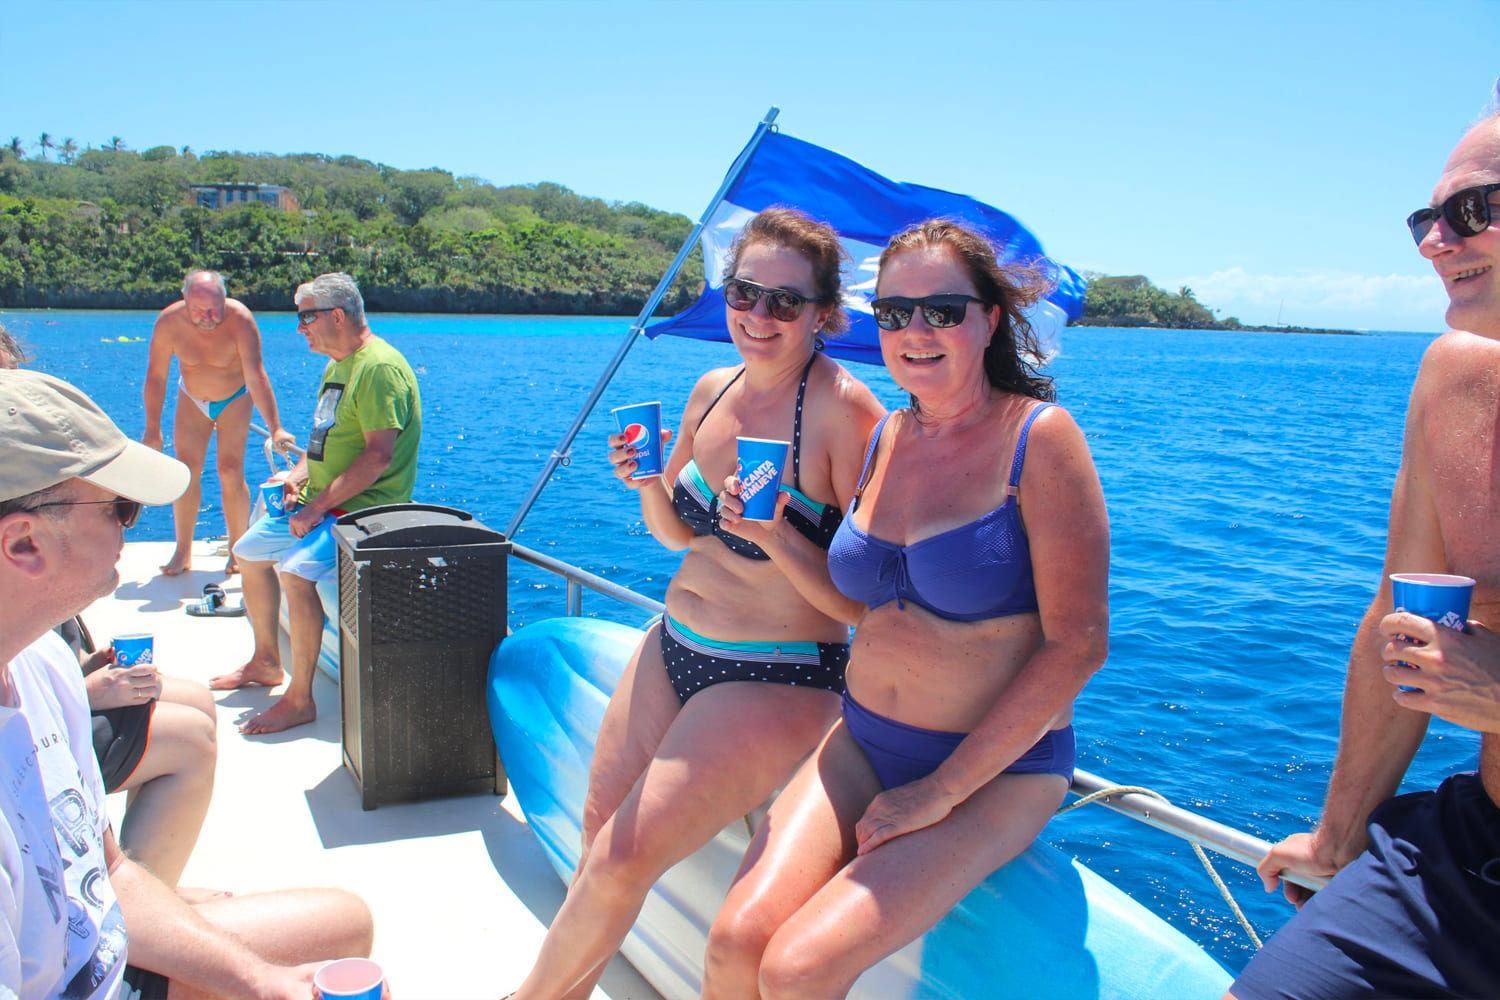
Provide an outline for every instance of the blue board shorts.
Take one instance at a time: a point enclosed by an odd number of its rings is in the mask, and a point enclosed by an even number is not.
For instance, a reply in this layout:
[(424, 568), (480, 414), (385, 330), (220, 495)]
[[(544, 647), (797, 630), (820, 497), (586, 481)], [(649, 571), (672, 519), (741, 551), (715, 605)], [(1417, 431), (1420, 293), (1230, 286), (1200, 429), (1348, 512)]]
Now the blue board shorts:
[(1486, 998), (1500, 996), (1500, 810), (1488, 797), (1476, 773), (1451, 776), (1436, 791), (1400, 795), (1381, 805), (1370, 815), (1370, 847), (1320, 891), (1253, 958), (1231, 989), (1239, 1000), (1343, 1000), (1347, 998)]
[(278, 563), (280, 570), (316, 583), (333, 579), (336, 571), (337, 550), (332, 531), (337, 516), (328, 513), (314, 529), (300, 539), (293, 536), (289, 528), (289, 518), (262, 517), (249, 527), (234, 545), (234, 555), (245, 560)]

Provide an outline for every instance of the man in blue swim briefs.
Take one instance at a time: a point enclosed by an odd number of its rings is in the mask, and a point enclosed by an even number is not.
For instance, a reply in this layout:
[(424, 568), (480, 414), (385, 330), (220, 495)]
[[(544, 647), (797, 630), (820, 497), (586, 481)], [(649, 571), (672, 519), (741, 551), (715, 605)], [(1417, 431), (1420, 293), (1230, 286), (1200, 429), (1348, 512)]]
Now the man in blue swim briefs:
[[(1314, 895), (1287, 881), (1285, 893), (1301, 909), (1251, 961), (1229, 993), (1240, 1000), (1376, 997), (1475, 998), (1500, 996), (1500, 732), (1500, 634), (1500, 559), (1500, 463), (1494, 459), (1500, 420), (1500, 110), (1470, 130), (1451, 155), (1429, 203), (1407, 219), (1419, 251), (1432, 262), (1451, 299), (1445, 319), (1452, 329), (1426, 349), (1410, 399), (1400, 469), (1392, 496), (1387, 549), (1380, 586), (1358, 629), (1350, 656), (1337, 755), (1319, 825), (1276, 844), (1258, 868), (1270, 891), (1287, 871), (1336, 876)], [(1467, 575), (1476, 579), (1467, 633), (1449, 630), (1411, 613), (1394, 613), (1387, 573), (1431, 572)], [(1394, 795), (1434, 715), (1482, 734), (1478, 773), (1453, 774), (1434, 791)]]
[[(244, 477), (244, 459), (253, 403), (260, 412), (279, 451), (295, 443), (295, 438), (281, 427), (275, 396), (262, 360), (260, 333), (250, 309), (228, 296), (223, 276), (214, 271), (192, 270), (184, 280), (181, 300), (160, 311), (153, 328), (144, 393), (146, 419), (142, 442), (158, 450), (164, 449), (161, 421), (173, 356), (179, 368), (173, 444), (176, 457), (191, 469), (189, 489), (174, 503), (175, 550), (161, 572), (175, 576), (191, 568), (191, 547), (201, 500), (201, 475), (210, 438), (218, 431), (217, 463), (230, 548), (246, 528), (251, 506), (250, 492)], [(236, 570), (232, 554), (226, 567), (230, 573)]]
[(414, 485), (421, 430), (421, 402), (414, 373), (400, 352), (369, 329), (359, 288), (349, 274), (324, 274), (296, 289), (297, 325), (313, 352), (330, 357), (321, 380), (310, 439), (302, 462), (291, 472), (285, 492), (288, 517), (263, 517), (248, 529), (233, 550), (242, 568), (244, 601), (255, 638), (255, 649), (246, 665), (209, 681), (212, 689), (278, 685), (283, 679), (277, 623), (282, 587), (287, 597), (293, 677), (279, 701), (239, 727), (246, 734), (274, 733), (315, 720), (313, 685), (325, 616), (317, 585), (334, 579), (337, 553), (331, 527), (338, 515), (378, 505), (410, 501)]

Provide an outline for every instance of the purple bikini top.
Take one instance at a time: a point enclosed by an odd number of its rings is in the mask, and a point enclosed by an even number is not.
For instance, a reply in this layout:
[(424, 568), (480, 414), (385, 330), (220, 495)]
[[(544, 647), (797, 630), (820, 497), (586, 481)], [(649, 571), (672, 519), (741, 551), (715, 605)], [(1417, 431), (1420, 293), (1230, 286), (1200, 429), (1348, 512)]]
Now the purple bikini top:
[(904, 546), (865, 533), (853, 521), (887, 416), (881, 420), (873, 434), (850, 513), (840, 524), (829, 550), (828, 563), (832, 581), (843, 594), (874, 609), (895, 600), (901, 609), (907, 600), (948, 621), (978, 621), (1038, 611), (1028, 540), (1016, 501), (1030, 427), (1040, 413), (1053, 404), (1044, 403), (1032, 409), (1021, 430), (1013, 460), (1007, 499), (997, 508), (968, 523)]

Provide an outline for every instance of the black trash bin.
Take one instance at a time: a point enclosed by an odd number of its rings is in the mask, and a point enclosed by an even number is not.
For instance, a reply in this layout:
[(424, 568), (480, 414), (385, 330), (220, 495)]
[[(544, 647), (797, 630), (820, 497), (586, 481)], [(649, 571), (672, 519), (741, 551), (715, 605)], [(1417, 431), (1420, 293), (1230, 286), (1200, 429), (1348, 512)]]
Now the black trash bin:
[(505, 775), (497, 755), (487, 713), (485, 688), (489, 657), (506, 632), (508, 540), (461, 510), (428, 504), (410, 503), (371, 507), (340, 517), (333, 528), (337, 545), (341, 660), (340, 673), (343, 760), (360, 790), (365, 810), (384, 803), (505, 789)]

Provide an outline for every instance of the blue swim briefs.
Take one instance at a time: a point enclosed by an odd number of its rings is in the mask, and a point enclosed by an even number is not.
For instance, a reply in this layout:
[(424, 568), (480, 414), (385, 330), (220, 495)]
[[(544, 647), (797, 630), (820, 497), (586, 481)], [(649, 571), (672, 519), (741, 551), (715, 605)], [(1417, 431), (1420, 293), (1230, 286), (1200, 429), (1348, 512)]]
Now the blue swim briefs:
[(1451, 776), (1434, 791), (1399, 795), (1373, 810), (1369, 825), (1370, 847), (1309, 900), (1250, 962), (1231, 989), (1239, 1000), (1344, 1000), (1348, 998), (1488, 998), (1500, 995), (1500, 809), (1489, 799), (1476, 773)]

